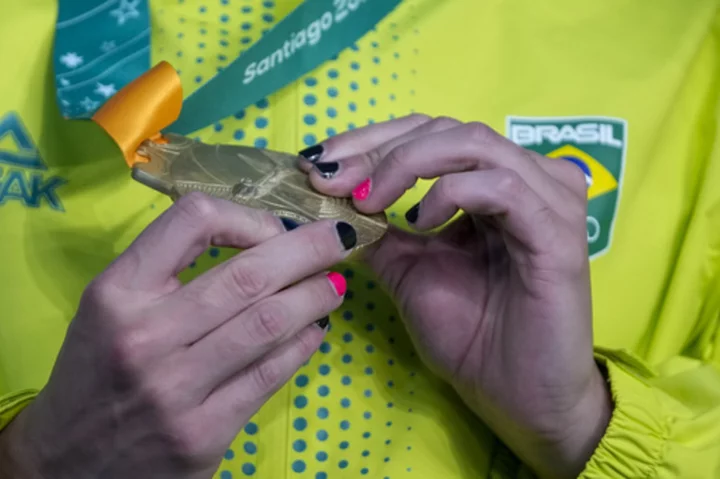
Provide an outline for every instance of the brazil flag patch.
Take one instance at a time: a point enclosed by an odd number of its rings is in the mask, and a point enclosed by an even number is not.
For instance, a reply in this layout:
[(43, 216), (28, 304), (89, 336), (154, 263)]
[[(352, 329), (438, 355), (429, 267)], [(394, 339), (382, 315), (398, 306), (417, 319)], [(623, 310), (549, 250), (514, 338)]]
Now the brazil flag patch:
[(509, 117), (507, 121), (507, 135), (514, 143), (551, 158), (563, 159), (575, 163), (585, 174), (588, 187), (588, 206), (587, 231), (590, 258), (604, 253), (610, 248), (615, 220), (618, 208), (627, 147), (627, 124), (624, 120), (601, 117), (567, 117), (545, 118)]

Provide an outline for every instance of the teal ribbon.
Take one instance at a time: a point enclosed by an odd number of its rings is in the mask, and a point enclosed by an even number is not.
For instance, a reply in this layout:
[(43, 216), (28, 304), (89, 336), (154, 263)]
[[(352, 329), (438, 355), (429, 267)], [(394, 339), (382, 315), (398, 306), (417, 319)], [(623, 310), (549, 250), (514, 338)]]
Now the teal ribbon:
[(58, 105), (63, 116), (71, 119), (92, 117), (95, 111), (119, 90), (150, 68), (150, 20), (148, 0), (60, 0), (57, 20), (53, 55)]
[[(360, 39), (400, 4), (402, 0), (306, 0), (233, 62), (185, 100), (180, 118), (165, 131), (186, 135), (238, 112), (302, 77)], [(58, 96), (61, 112), (68, 118), (88, 118), (114, 93), (150, 68), (150, 20), (147, 0), (59, 0), (60, 5), (55, 42), (55, 64)]]
[(357, 41), (373, 28), (399, 4), (402, 0), (306, 0), (231, 64), (185, 100), (179, 119), (166, 130), (185, 135), (225, 118), (243, 109), (300, 78)]

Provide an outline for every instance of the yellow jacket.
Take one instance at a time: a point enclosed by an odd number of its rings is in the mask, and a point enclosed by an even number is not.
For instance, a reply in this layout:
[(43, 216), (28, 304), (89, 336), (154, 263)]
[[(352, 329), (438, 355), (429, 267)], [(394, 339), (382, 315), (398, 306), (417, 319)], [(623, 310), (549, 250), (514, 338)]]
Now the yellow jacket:
[[(294, 152), (331, 134), (414, 111), (485, 122), (522, 145), (551, 156), (572, 156), (588, 166), (594, 182), (589, 192), (588, 240), (591, 245), (596, 357), (606, 364), (616, 406), (609, 428), (582, 477), (720, 477), (720, 238), (720, 0), (591, 1), (408, 0), (352, 49), (258, 104), (193, 134), (208, 142), (241, 143)], [(56, 7), (52, 0), (3, 1), (0, 18), (0, 275), (0, 427), (4, 426), (45, 383), (84, 286), (170, 203), (167, 199), (132, 180), (117, 149), (93, 123), (63, 120), (56, 104), (52, 54)], [(332, 318), (332, 329), (317, 355), (255, 417), (228, 451), (216, 477), (427, 478), (523, 477), (526, 469), (455, 397), (450, 389), (423, 368), (403, 330), (390, 299), (365, 268), (339, 268), (349, 280), (348, 300)], [(167, 60), (179, 69), (188, 95), (300, 2), (296, 0), (152, 0), (152, 61)], [(427, 190), (428, 182), (409, 192), (388, 211), (392, 220), (403, 227), (403, 214)], [(230, 251), (212, 249), (182, 275), (187, 280), (230, 256)]]

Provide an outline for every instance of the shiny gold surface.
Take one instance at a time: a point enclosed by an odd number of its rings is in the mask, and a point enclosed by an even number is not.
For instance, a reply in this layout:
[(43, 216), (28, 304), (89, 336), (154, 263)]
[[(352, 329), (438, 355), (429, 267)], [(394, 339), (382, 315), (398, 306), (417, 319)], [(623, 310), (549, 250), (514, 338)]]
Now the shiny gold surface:
[(358, 242), (356, 249), (366, 246), (380, 239), (387, 230), (387, 218), (382, 214), (368, 216), (358, 212), (350, 199), (328, 197), (317, 192), (310, 185), (306, 174), (297, 168), (298, 156), (242, 146), (226, 145), (209, 145), (181, 136), (170, 134), (164, 137), (169, 143), (163, 144), (147, 141), (138, 149), (138, 154), (151, 160), (147, 163), (136, 163), (133, 169), (134, 179), (169, 196), (175, 200), (188, 193), (196, 191), (250, 207), (267, 210), (278, 216), (292, 219), (304, 223), (325, 219), (341, 220), (350, 223), (357, 230)]

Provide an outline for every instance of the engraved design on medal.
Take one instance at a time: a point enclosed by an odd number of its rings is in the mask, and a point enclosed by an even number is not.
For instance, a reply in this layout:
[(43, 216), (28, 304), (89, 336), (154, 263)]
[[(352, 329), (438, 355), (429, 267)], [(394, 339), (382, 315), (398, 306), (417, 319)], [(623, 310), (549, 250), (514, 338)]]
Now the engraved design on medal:
[(364, 215), (358, 212), (350, 199), (329, 197), (319, 193), (312, 188), (305, 173), (297, 168), (297, 156), (266, 150), (234, 145), (210, 145), (181, 136), (170, 134), (165, 137), (167, 143), (144, 142), (138, 150), (139, 155), (149, 158), (149, 163), (137, 163), (133, 170), (133, 177), (142, 183), (176, 199), (194, 190), (250, 207), (267, 210), (278, 216), (289, 217), (303, 223), (324, 219), (333, 219), (345, 221), (353, 225), (358, 233), (358, 248), (374, 242), (383, 236), (387, 229), (387, 220), (384, 214)]

